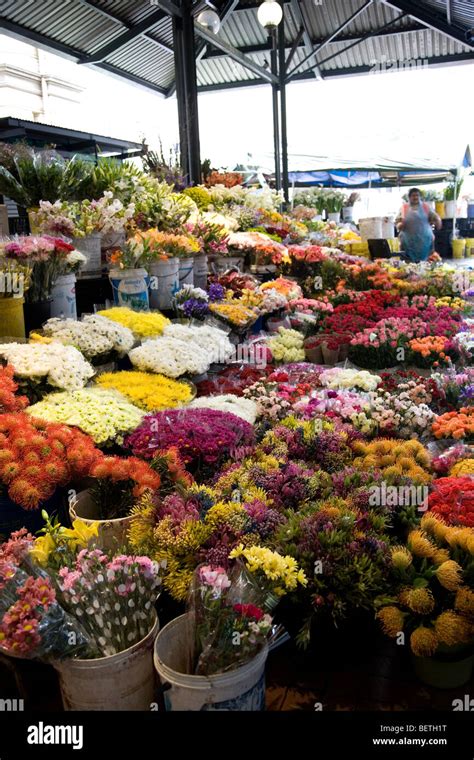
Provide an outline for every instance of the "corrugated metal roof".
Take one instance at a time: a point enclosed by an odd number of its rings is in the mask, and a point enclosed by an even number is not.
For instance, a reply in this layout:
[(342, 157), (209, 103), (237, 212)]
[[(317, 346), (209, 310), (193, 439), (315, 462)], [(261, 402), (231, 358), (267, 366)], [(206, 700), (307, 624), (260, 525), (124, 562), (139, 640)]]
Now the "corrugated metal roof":
[[(426, 26), (406, 13), (399, 21), (401, 11), (376, 0), (345, 27), (336, 40), (323, 45), (321, 51), (303, 64), (309, 50), (302, 40), (294, 55), (290, 69), (301, 64), (296, 75), (300, 78), (314, 77), (313, 65), (318, 62), (322, 76), (367, 71), (377, 63), (390, 62), (407, 65), (420, 60), (432, 63), (473, 58), (472, 48)], [(0, 26), (8, 33), (15, 34), (76, 58), (92, 56), (116, 41), (136, 25), (156, 16), (158, 10), (157, 3), (146, 0), (0, 0)], [(97, 65), (163, 92), (173, 83), (174, 74), (172, 19), (166, 16), (141, 31), (140, 35), (128, 40), (115, 51), (110, 51)], [(241, 0), (222, 28), (218, 36), (231, 45), (240, 49), (261, 66), (269, 66), (268, 33), (258, 24), (256, 0)], [(298, 0), (308, 34), (316, 48), (364, 5), (364, 0), (324, 0), (320, 4), (312, 0)], [(259, 77), (240, 63), (209, 49), (197, 64), (198, 86), (205, 88), (260, 82)], [(466, 31), (474, 26), (474, 0), (451, 0), (452, 22)], [(300, 16), (291, 1), (284, 0), (285, 34), (289, 50), (300, 29)], [(414, 13), (428, 9), (446, 20), (446, 0), (425, 0), (410, 5)], [(364, 40), (360, 39), (369, 33), (377, 35)], [(216, 4), (223, 5), (223, 0), (214, 0)], [(399, 4), (406, 10), (407, 2)]]

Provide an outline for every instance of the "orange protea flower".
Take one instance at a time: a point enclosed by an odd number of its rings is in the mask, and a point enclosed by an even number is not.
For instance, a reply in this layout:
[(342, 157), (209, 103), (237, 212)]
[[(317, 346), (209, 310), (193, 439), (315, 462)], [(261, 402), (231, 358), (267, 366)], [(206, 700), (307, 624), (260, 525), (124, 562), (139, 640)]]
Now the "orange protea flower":
[(68, 482), (69, 474), (67, 466), (60, 460), (56, 458), (53, 458), (43, 464), (43, 468), (44, 476), (48, 479), (50, 479), (58, 484), (64, 485)]
[(408, 545), (412, 553), (419, 557), (430, 558), (432, 557), (437, 548), (427, 537), (422, 530), (412, 530), (408, 537)]
[(31, 465), (40, 463), (40, 458), (37, 452), (33, 451), (30, 451), (24, 455), (23, 460), (25, 464), (27, 464)]
[(431, 629), (424, 626), (420, 626), (412, 632), (410, 639), (410, 643), (412, 651), (416, 656), (423, 657), (431, 657), (437, 650), (439, 643), (436, 633)]
[(456, 591), (462, 585), (462, 575), (463, 571), (461, 566), (456, 562), (452, 560), (447, 560), (438, 567), (435, 573), (441, 585), (449, 591)]
[(434, 623), (435, 631), (439, 641), (449, 646), (468, 642), (472, 633), (472, 628), (467, 621), (453, 610), (449, 610), (442, 613), (435, 619)]
[(42, 467), (36, 464), (33, 464), (23, 468), (23, 476), (28, 479), (33, 481), (37, 480), (41, 480), (43, 473)]
[(454, 606), (456, 610), (465, 615), (469, 617), (474, 617), (474, 591), (466, 587), (462, 587), (457, 590)]
[(8, 484), (21, 473), (21, 466), (18, 462), (14, 461), (10, 461), (0, 466), (0, 476), (2, 480), (5, 484)]
[(40, 503), (44, 499), (42, 491), (37, 487), (33, 485), (27, 480), (21, 477), (16, 477), (9, 486), (8, 493), (9, 497), (15, 502), (26, 509), (34, 509), (38, 507)]
[(416, 613), (424, 615), (432, 612), (435, 606), (435, 603), (432, 592), (427, 588), (415, 588), (408, 591), (406, 595), (406, 603), (409, 608)]
[(388, 606), (381, 609), (376, 616), (381, 622), (384, 633), (393, 638), (397, 636), (399, 632), (403, 630), (404, 622), (404, 615), (398, 607), (392, 606)]
[(5, 463), (13, 460), (14, 458), (14, 454), (11, 450), (4, 448), (5, 449), (0, 449), (0, 466)]

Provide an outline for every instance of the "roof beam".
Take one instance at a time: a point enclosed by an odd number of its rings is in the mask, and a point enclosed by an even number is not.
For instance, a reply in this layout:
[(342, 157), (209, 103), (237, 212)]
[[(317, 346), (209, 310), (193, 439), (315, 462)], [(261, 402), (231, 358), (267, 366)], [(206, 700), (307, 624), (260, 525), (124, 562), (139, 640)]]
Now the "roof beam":
[[(221, 83), (209, 85), (203, 85), (198, 88), (199, 92), (208, 92), (245, 87), (251, 87), (267, 85), (267, 81), (259, 78), (257, 79), (237, 81), (229, 83)], [(470, 63), (474, 61), (474, 52), (459, 54), (452, 54), (425, 59), (431, 67), (436, 66), (441, 66), (449, 64), (461, 64)], [(325, 78), (341, 77), (359, 75), (366, 75), (373, 71), (373, 65), (354, 67), (343, 69), (325, 70)], [(295, 75), (294, 81), (304, 81), (310, 79), (315, 80), (305, 72)]]
[[(291, 4), (291, 8), (298, 22), (303, 27), (303, 36), (304, 44), (307, 54), (306, 59), (309, 60), (317, 53), (317, 49), (313, 45), (308, 25), (302, 9), (299, 0), (290, 0)], [(319, 79), (323, 79), (318, 65), (314, 70), (314, 76)], [(285, 71), (286, 74), (288, 71), (288, 64)], [(291, 63), (291, 57), (288, 63)]]
[(231, 45), (220, 38), (195, 21), (194, 25), (196, 34), (202, 38), (205, 42), (227, 54), (230, 58), (251, 71), (259, 77), (270, 83), (278, 84), (278, 77), (246, 56), (241, 53)]
[[(217, 11), (221, 21), (221, 27), (225, 24), (227, 20), (237, 7), (239, 0), (228, 0), (223, 7)], [(208, 47), (205, 41), (201, 39), (196, 46), (196, 62), (200, 61), (208, 52)], [(166, 92), (166, 98), (172, 97), (176, 90), (176, 83), (174, 80)]]
[[(398, 36), (402, 34), (418, 32), (427, 29), (424, 25), (417, 23), (413, 23), (402, 28), (394, 30), (390, 29), (385, 30), (381, 29), (370, 32), (371, 38), (378, 37), (383, 37)], [(238, 50), (244, 54), (267, 52), (271, 51), (271, 43), (266, 42), (259, 44), (239, 47)], [(343, 35), (329, 44), (336, 44), (348, 42), (358, 42), (365, 38), (363, 33)], [(206, 53), (204, 57), (206, 59), (225, 57), (225, 54), (217, 50), (213, 50)], [(312, 39), (313, 45), (317, 45), (324, 41), (324, 38)], [(303, 43), (299, 39), (297, 49), (303, 48)], [(286, 49), (290, 51), (289, 44)]]
[[(121, 17), (119, 17), (106, 10), (97, 4), (96, 0), (79, 0), (80, 3), (92, 9), (105, 18), (121, 25), (126, 29), (131, 29), (133, 25)], [(163, 41), (156, 38), (150, 34), (143, 32), (142, 36), (152, 41), (164, 50), (168, 52), (173, 53), (172, 47)]]
[(98, 63), (106, 60), (109, 56), (123, 47), (150, 29), (167, 16), (166, 12), (160, 9), (141, 21), (141, 22), (131, 27), (124, 32), (117, 38), (101, 48), (93, 54), (85, 56), (79, 59), (78, 63), (83, 64), (87, 64)]
[(153, 4), (156, 5), (164, 11), (167, 15), (181, 18), (183, 15), (182, 9), (178, 6), (171, 0), (153, 0)]
[[(348, 18), (310, 54), (297, 64), (287, 76), (287, 81), (289, 81), (302, 66), (316, 53), (318, 53), (331, 42), (348, 26), (372, 4), (374, 0), (366, 0), (363, 6), (362, 6)], [(310, 68), (319, 70), (318, 64), (316, 64)]]
[[(351, 43), (341, 50), (333, 53), (325, 58), (321, 61), (319, 61), (319, 65), (321, 66), (336, 57), (339, 56), (360, 43), (373, 36), (373, 32), (369, 31), (362, 37), (358, 40)], [(392, 26), (403, 18), (406, 14), (402, 13), (401, 15), (391, 20), (384, 25), (380, 30), (383, 30)], [(306, 70), (310, 72), (310, 69)]]
[(415, 3), (409, 0), (381, 0), (384, 4), (403, 12), (416, 19), (427, 27), (444, 35), (474, 50), (474, 38), (468, 29), (459, 26), (452, 23), (448, 23), (445, 16), (437, 12), (431, 8), (419, 2)]

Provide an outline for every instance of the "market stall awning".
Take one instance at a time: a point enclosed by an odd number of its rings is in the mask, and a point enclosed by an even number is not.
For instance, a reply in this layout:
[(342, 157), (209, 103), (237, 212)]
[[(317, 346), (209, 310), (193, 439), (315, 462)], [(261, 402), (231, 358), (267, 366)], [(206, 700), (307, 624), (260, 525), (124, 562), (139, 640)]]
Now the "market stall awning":
[(36, 148), (42, 148), (54, 145), (57, 151), (66, 156), (79, 153), (85, 155), (96, 156), (100, 154), (105, 157), (126, 158), (142, 155), (144, 146), (140, 143), (118, 139), (58, 126), (9, 117), (0, 118), (0, 141), (13, 142), (21, 140)]

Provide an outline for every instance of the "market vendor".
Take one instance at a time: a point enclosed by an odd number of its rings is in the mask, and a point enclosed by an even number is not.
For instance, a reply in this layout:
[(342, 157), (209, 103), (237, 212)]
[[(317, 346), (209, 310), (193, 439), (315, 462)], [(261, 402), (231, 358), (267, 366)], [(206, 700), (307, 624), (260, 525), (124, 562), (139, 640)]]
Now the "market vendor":
[(420, 190), (416, 188), (411, 188), (408, 194), (408, 203), (404, 203), (396, 221), (400, 236), (401, 249), (412, 262), (426, 261), (434, 251), (434, 236), (432, 225), (441, 230), (442, 224), (441, 219), (426, 203), (422, 202)]

